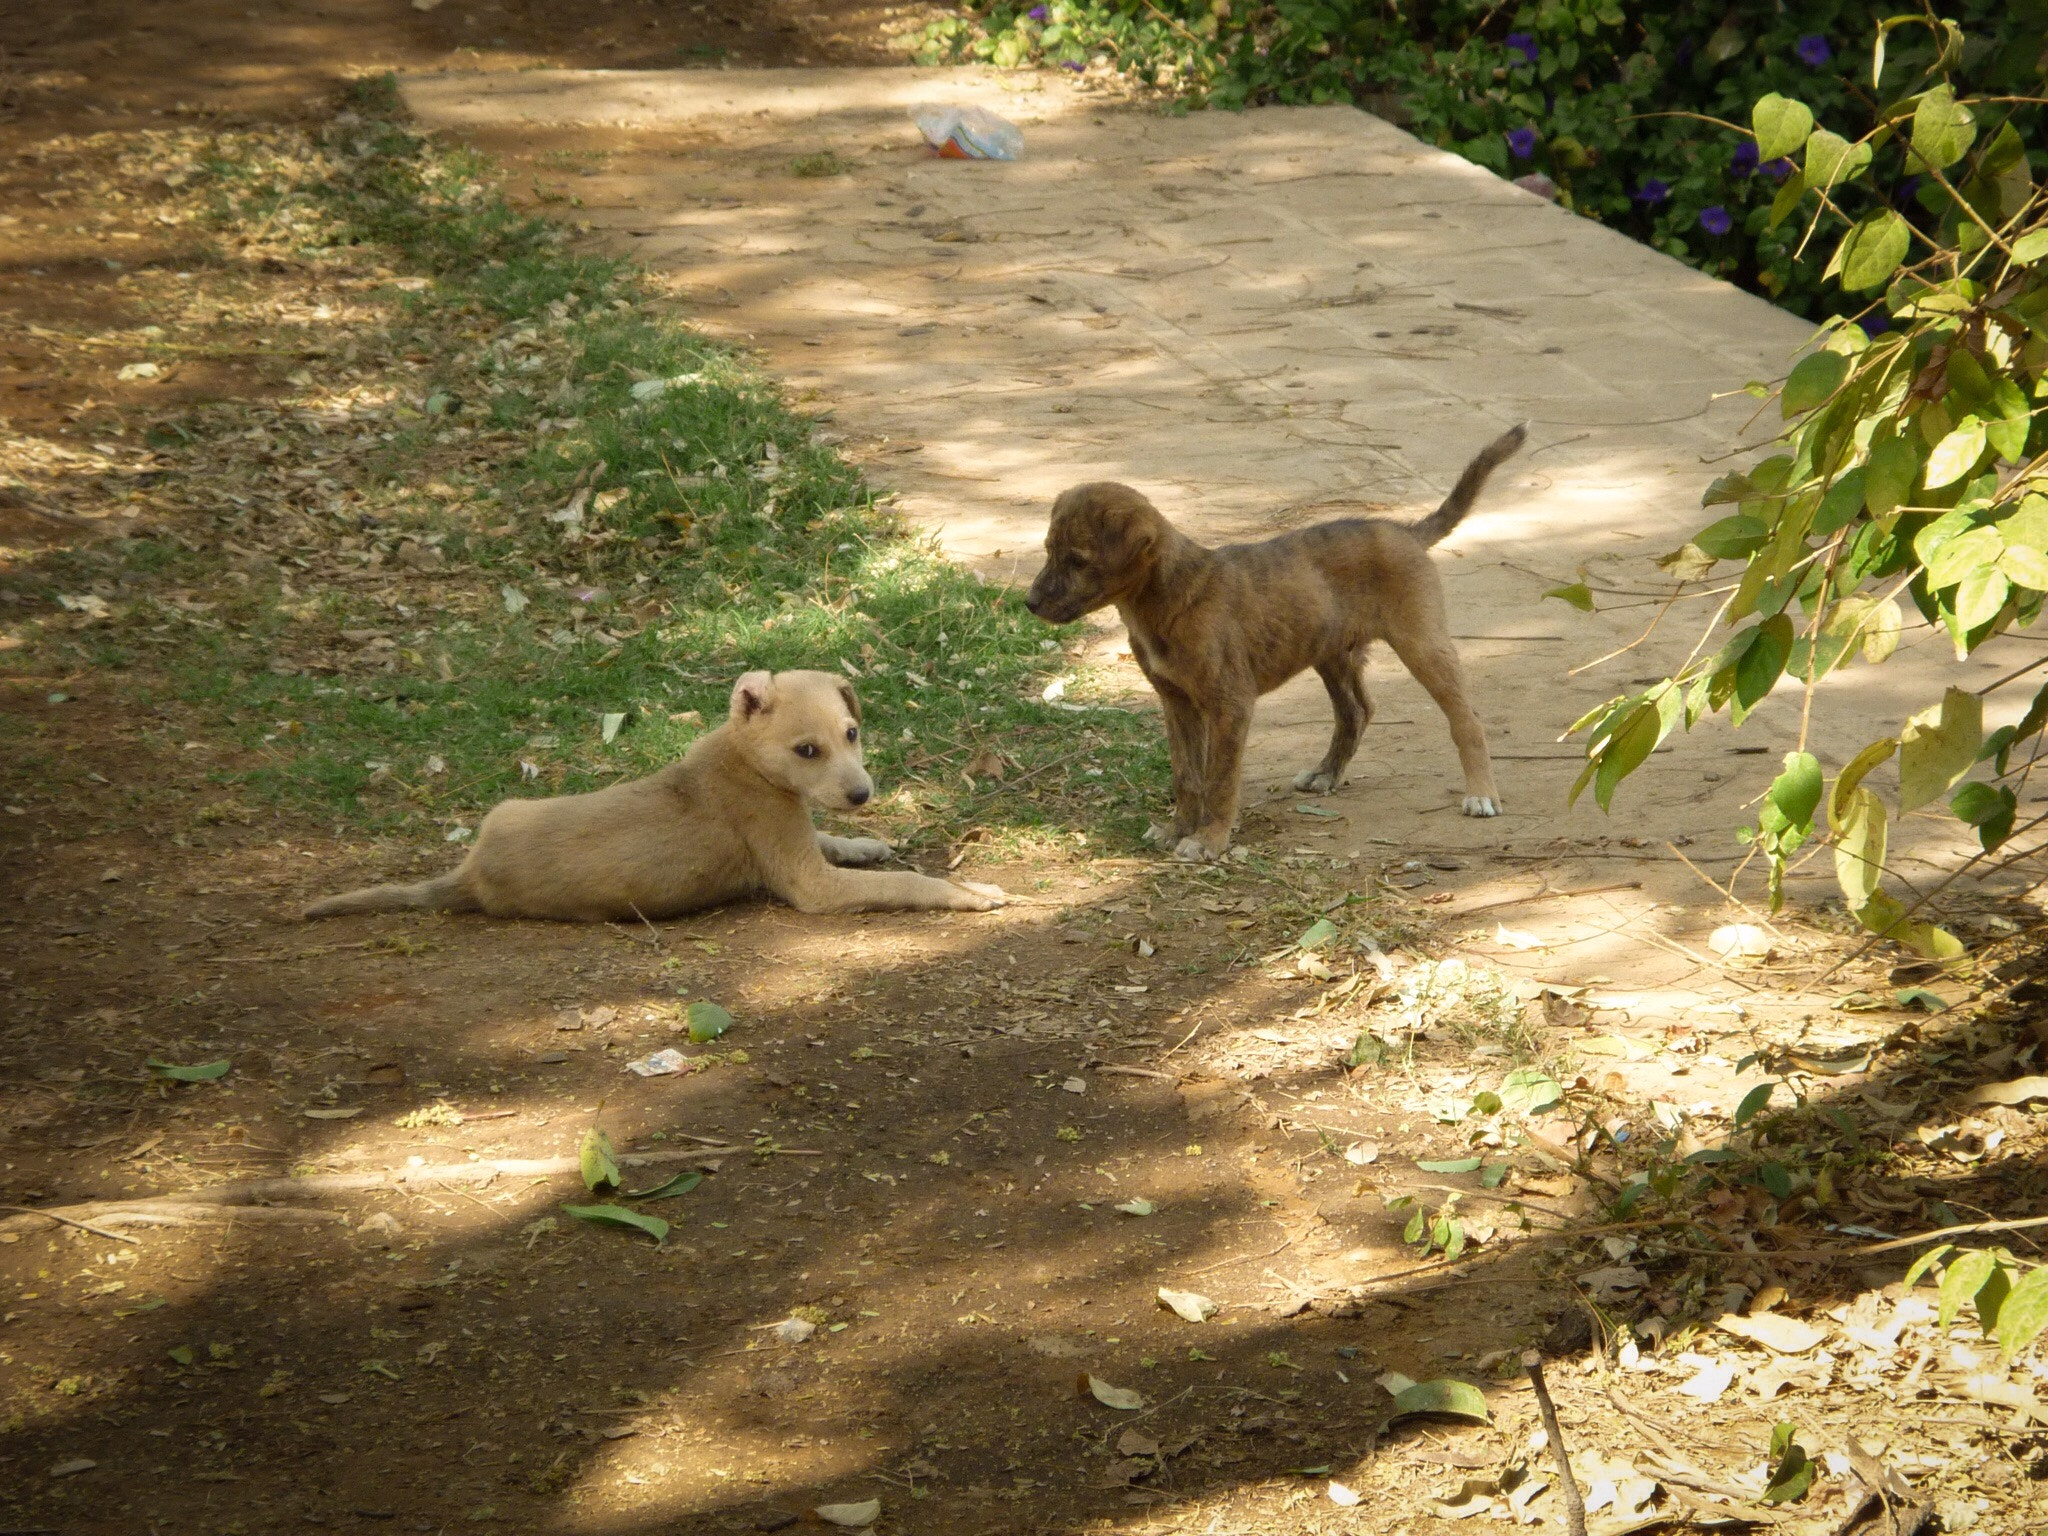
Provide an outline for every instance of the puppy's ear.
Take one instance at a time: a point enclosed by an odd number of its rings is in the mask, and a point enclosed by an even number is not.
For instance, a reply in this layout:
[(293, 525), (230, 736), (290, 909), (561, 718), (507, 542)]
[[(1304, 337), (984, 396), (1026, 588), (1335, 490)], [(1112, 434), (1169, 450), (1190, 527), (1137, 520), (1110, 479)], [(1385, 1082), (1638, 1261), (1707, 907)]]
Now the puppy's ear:
[(1108, 539), (1118, 546), (1125, 562), (1135, 562), (1150, 555), (1159, 541), (1159, 527), (1161, 520), (1149, 503), (1134, 497), (1131, 503), (1119, 505), (1105, 521)]
[(857, 725), (862, 719), (862, 713), (857, 694), (851, 682), (842, 677), (834, 677), (840, 695)]
[(735, 682), (730, 705), (730, 718), (736, 721), (744, 721), (766, 712), (773, 705), (774, 681), (772, 674), (764, 669), (746, 673)]

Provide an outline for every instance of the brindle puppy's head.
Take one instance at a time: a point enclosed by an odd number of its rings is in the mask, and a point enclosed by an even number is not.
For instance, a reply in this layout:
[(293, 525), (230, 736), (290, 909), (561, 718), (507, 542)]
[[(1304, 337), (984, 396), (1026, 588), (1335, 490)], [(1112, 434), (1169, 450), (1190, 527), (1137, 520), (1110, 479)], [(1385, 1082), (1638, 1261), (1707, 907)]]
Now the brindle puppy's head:
[(1028, 609), (1048, 623), (1066, 623), (1113, 602), (1143, 584), (1156, 557), (1164, 520), (1144, 497), (1125, 485), (1100, 481), (1069, 488), (1054, 503), (1046, 540), (1046, 562), (1024, 601)]
[(860, 734), (861, 709), (852, 684), (838, 674), (800, 670), (771, 674), (765, 670), (746, 673), (734, 684), (728, 721), (750, 762), (764, 778), (816, 805), (833, 809), (851, 809), (865, 804), (873, 794), (873, 783), (864, 768)]

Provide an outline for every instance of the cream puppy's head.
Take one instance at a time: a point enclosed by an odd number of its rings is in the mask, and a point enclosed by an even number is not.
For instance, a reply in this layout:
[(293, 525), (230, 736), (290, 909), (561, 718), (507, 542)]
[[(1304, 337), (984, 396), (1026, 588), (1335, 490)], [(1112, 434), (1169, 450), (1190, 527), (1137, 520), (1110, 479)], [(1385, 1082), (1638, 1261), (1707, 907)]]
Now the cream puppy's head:
[(838, 675), (817, 671), (798, 670), (775, 673), (752, 671), (736, 680), (731, 699), (729, 722), (750, 763), (769, 781), (823, 808), (850, 809), (865, 805), (873, 795), (873, 783), (864, 768), (860, 734), (861, 708), (851, 683)]

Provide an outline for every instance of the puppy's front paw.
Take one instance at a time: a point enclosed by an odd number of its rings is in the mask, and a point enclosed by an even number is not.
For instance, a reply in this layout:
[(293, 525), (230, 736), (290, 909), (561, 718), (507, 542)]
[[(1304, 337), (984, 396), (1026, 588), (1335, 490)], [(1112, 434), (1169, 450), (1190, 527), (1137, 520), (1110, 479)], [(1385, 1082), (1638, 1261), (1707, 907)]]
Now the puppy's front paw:
[(881, 839), (862, 837), (839, 840), (836, 847), (840, 862), (845, 865), (872, 865), (885, 861), (893, 852), (891, 845)]
[(1331, 793), (1337, 786), (1337, 778), (1333, 775), (1314, 768), (1298, 774), (1293, 781), (1293, 787), (1298, 791), (1321, 795)]
[(1176, 860), (1198, 863), (1213, 862), (1222, 856), (1220, 852), (1212, 850), (1197, 837), (1191, 835), (1181, 839), (1172, 852)]
[(1463, 801), (1463, 814), (1469, 817), (1488, 818), (1498, 816), (1500, 812), (1499, 804), (1493, 797), (1469, 795)]
[(959, 881), (955, 884), (963, 891), (968, 893), (969, 899), (961, 904), (961, 910), (986, 911), (1005, 906), (1010, 898), (1007, 892), (995, 885), (969, 881)]
[(1170, 846), (1174, 840), (1171, 830), (1163, 824), (1155, 822), (1148, 824), (1143, 835), (1143, 841), (1149, 845), (1162, 848)]

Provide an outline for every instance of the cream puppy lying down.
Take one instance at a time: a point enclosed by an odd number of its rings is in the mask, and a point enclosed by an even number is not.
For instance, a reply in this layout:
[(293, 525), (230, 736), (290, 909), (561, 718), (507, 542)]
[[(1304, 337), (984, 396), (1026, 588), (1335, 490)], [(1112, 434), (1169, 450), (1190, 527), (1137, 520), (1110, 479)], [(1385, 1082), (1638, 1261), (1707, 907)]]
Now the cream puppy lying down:
[(474, 849), (457, 869), (434, 880), (370, 887), (317, 901), (303, 912), (307, 918), (392, 910), (481, 911), (492, 916), (592, 921), (668, 918), (765, 891), (807, 914), (897, 909), (989, 910), (1005, 903), (1000, 888), (906, 872), (859, 870), (839, 866), (877, 864), (891, 851), (880, 839), (835, 837), (814, 829), (810, 807), (855, 808), (870, 800), (874, 787), (863, 766), (858, 699), (846, 679), (819, 671), (752, 672), (735, 683), (728, 720), (690, 746), (682, 760), (651, 776), (588, 794), (502, 802), (483, 819)]

